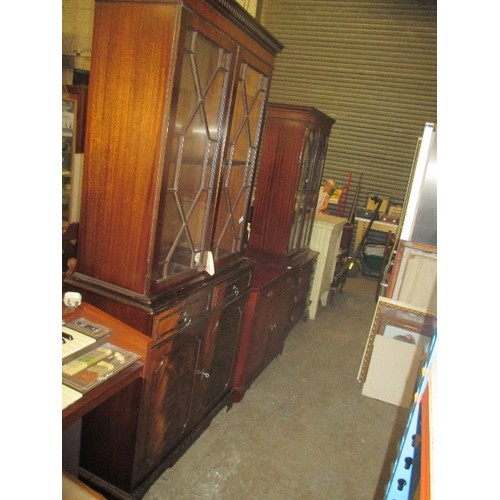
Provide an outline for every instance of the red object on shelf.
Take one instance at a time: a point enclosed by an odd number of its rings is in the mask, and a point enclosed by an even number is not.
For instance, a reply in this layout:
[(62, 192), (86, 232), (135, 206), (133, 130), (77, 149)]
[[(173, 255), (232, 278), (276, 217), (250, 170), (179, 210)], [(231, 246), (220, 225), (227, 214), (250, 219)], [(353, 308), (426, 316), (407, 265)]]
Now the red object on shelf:
[(348, 181), (346, 185), (345, 186), (341, 188), (341, 194), (340, 194), (337, 206), (336, 215), (342, 217), (344, 216), (348, 195), (349, 189), (351, 184), (352, 176), (352, 172), (350, 172), (348, 177)]

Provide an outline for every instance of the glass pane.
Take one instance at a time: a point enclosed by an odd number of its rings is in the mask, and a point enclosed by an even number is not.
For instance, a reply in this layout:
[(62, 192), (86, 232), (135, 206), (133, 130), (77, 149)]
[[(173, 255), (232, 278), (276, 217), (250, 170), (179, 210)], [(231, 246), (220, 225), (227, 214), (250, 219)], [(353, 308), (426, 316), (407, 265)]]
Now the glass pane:
[(169, 125), (174, 128), (165, 160), (168, 164), (162, 186), (163, 194), (159, 209), (158, 220), (159, 233), (156, 250), (154, 277), (159, 280), (182, 271), (194, 268), (203, 261), (203, 255), (209, 245), (218, 157), (221, 147), (231, 54), (197, 32), (188, 30), (183, 58), (174, 122)]
[(214, 247), (214, 255), (216, 259), (241, 250), (244, 235), (248, 205), (251, 192), (251, 186), (256, 160), (262, 120), (268, 85), (268, 78), (246, 63), (241, 65), (235, 100), (235, 106), (231, 123), (229, 141), (224, 166), (222, 188), (216, 228)]
[(311, 174), (311, 178), (307, 195), (307, 212), (303, 229), (301, 247), (309, 246), (313, 225), (317, 201), (317, 194), (319, 190), (323, 173), (326, 156), (328, 137), (318, 132), (318, 142), (315, 153), (315, 157), (310, 160), (314, 162), (315, 167)]
[(66, 222), (72, 222), (71, 206), (70, 205), (72, 185), (75, 134), (76, 114), (76, 101), (62, 98), (62, 103), (62, 220)]
[[(306, 130), (305, 144), (302, 157), (302, 166), (300, 172), (300, 177), (296, 196), (296, 200), (294, 220), (290, 237), (288, 251), (291, 252), (304, 246), (304, 227), (311, 215), (307, 212), (311, 210), (310, 199), (310, 195), (312, 170), (314, 165), (314, 159), (316, 151), (317, 133), (309, 129)], [(315, 203), (312, 205), (315, 207)]]

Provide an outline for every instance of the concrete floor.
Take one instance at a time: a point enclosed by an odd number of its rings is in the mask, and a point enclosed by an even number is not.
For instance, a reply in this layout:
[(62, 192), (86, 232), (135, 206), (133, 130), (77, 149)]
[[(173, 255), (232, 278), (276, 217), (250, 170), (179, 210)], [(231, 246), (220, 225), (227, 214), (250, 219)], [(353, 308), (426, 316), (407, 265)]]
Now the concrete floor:
[(384, 492), (408, 417), (408, 411), (361, 395), (361, 386), (356, 378), (376, 304), (375, 299), (376, 281), (370, 278), (357, 277), (347, 279), (343, 293), (336, 296), (332, 306), (320, 307), (315, 319), (297, 325), (289, 334), (282, 355), (274, 360), (254, 383), (241, 402), (218, 414), (209, 427), (175, 465), (161, 476), (145, 495), (146, 500), (256, 499), (373, 500), (383, 499)]

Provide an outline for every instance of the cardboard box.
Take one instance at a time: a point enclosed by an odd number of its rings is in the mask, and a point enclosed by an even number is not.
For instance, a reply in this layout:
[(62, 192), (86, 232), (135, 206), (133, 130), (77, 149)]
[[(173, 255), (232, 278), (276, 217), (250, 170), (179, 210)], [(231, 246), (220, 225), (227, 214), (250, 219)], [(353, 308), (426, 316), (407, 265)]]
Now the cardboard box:
[[(376, 205), (377, 205), (372, 199), (372, 197), (377, 196), (373, 194), (368, 194), (367, 204), (366, 205), (366, 209), (370, 211), (374, 211), (376, 209)], [(381, 214), (386, 214), (387, 210), (389, 206), (389, 198), (383, 198), (379, 196), (378, 197), (378, 198), (382, 198), (382, 203), (380, 207), (379, 212)]]
[(421, 346), (407, 343), (381, 335), (375, 335), (373, 349), (366, 379), (362, 391), (363, 395), (408, 409), (412, 406), (416, 388), (417, 378), (423, 362), (424, 352)]

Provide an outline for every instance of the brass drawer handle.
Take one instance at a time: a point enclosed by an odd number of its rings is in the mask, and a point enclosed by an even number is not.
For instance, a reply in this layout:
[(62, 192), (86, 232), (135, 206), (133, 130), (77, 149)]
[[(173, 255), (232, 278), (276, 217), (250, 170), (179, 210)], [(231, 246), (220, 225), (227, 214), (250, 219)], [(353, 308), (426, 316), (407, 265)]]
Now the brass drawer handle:
[(235, 297), (239, 297), (237, 296), (241, 293), (240, 292), (239, 288), (235, 285), (233, 285), (232, 290), (232, 295)]
[(186, 326), (189, 325), (192, 321), (192, 319), (188, 313), (184, 311), (185, 312), (182, 312), (177, 321), (177, 323), (180, 327), (180, 325)]

